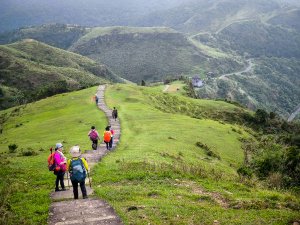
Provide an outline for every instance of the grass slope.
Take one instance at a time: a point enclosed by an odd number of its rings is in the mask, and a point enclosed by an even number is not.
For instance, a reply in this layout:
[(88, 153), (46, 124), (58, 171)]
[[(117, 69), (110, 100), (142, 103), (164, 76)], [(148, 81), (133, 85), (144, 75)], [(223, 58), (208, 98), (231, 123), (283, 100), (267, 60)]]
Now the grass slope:
[[(216, 220), (223, 224), (285, 224), (299, 217), (299, 198), (290, 193), (265, 189), (261, 184), (254, 181), (243, 181), (238, 177), (236, 170), (244, 159), (240, 138), (250, 136), (241, 126), (221, 122), (245, 109), (219, 101), (199, 100), (191, 99), (175, 94), (163, 94), (158, 87), (150, 88), (127, 85), (113, 85), (106, 92), (106, 102), (110, 107), (117, 106), (121, 120), (122, 138), (118, 149), (107, 156), (93, 169), (92, 174), (96, 195), (110, 202), (121, 216), (125, 224), (211, 224)], [(90, 142), (87, 137), (87, 132), (92, 124), (100, 130), (105, 127), (107, 122), (103, 114), (95, 106), (91, 96), (97, 91), (95, 87), (77, 92), (58, 95), (21, 107), (0, 111), (2, 127), (0, 142), (1, 157), (0, 172), (1, 176), (0, 185), (0, 215), (1, 223), (10, 224), (46, 224), (50, 202), (49, 194), (54, 188), (54, 176), (47, 170), (46, 163), (49, 147), (58, 142), (63, 142), (66, 153), (73, 144), (79, 144), (83, 150), (90, 149)], [(7, 146), (14, 143), (19, 146), (16, 153), (9, 153)], [(190, 117), (201, 113), (198, 119)]]
[[(235, 113), (238, 107), (223, 102), (192, 100), (178, 95), (162, 94), (155, 88), (147, 88), (118, 85), (109, 88), (106, 93), (106, 102), (110, 107), (117, 106), (121, 120), (122, 132), (122, 138), (118, 149), (107, 157), (94, 170), (94, 180), (97, 184), (96, 191), (97, 195), (109, 201), (116, 209), (126, 224), (212, 224), (216, 220), (223, 224), (285, 224), (299, 216), (298, 211), (290, 209), (289, 204), (299, 204), (297, 197), (288, 193), (264, 189), (257, 183), (242, 183), (236, 173), (236, 169), (243, 161), (243, 152), (240, 141), (240, 137), (249, 137), (249, 134), (240, 127), (208, 119), (197, 119), (189, 117), (188, 104), (190, 108), (197, 108), (197, 103), (204, 115), (218, 109), (228, 113)], [(204, 145), (208, 146), (215, 156), (211, 158), (205, 150)], [(173, 99), (173, 103), (166, 104), (166, 99)], [(197, 142), (201, 143), (202, 147), (197, 146)], [(223, 117), (219, 113), (218, 120)], [(164, 95), (171, 97), (160, 98)], [(173, 109), (166, 110), (174, 105)], [(186, 101), (186, 105), (181, 104)]]
[[(66, 156), (71, 157), (68, 153), (70, 148), (75, 144), (79, 144), (82, 150), (91, 149), (87, 133), (93, 124), (100, 130), (106, 126), (106, 119), (103, 113), (97, 109), (92, 99), (93, 96), (96, 91), (96, 87), (91, 88), (71, 93), (57, 95), (40, 101), (16, 108), (12, 108), (4, 111), (0, 111), (1, 121), (5, 121), (2, 128), (2, 133), (0, 137), (0, 151), (1, 157), (0, 172), (1, 176), (0, 185), (0, 224), (46, 224), (50, 202), (49, 193), (54, 190), (54, 185), (55, 177), (47, 168), (47, 159), (49, 152), (49, 148), (59, 142), (63, 143)], [(17, 143), (18, 147), (16, 153), (8, 153), (8, 145)], [(23, 156), (27, 153), (33, 156)]]
[(100, 61), (106, 64), (116, 73), (129, 80), (139, 83), (142, 79), (150, 81), (159, 80), (168, 75), (179, 75), (183, 73), (190, 73), (198, 68), (198, 66), (206, 61), (202, 53), (194, 46), (181, 34), (171, 29), (165, 28), (145, 28), (123, 27), (114, 27), (110, 28), (94, 28), (87, 34), (78, 40), (70, 49), (70, 50), (89, 57), (96, 61)]
[(30, 101), (42, 98), (56, 93), (79, 89), (101, 83), (105, 83), (119, 79), (103, 65), (97, 63), (85, 57), (56, 48), (31, 39), (27, 39), (13, 44), (0, 46), (0, 56), (1, 60), (0, 67), (2, 96), (0, 96), (1, 104), (1, 109), (18, 104), (19, 99)]

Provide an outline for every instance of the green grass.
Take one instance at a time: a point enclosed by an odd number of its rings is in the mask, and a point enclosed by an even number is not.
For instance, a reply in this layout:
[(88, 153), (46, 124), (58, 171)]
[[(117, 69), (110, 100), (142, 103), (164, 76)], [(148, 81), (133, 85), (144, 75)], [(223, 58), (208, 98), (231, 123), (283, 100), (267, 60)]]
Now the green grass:
[[(166, 94), (160, 94), (161, 90), (153, 88), (119, 85), (110, 87), (106, 93), (106, 102), (110, 107), (117, 106), (121, 120), (122, 138), (117, 150), (102, 160), (101, 164), (97, 165), (93, 174), (96, 194), (110, 202), (126, 224), (212, 224), (216, 219), (222, 224), (286, 224), (291, 220), (298, 218), (299, 199), (291, 194), (278, 191), (266, 190), (258, 181), (252, 180), (242, 183), (236, 172), (237, 167), (243, 163), (243, 152), (239, 138), (251, 136), (239, 126), (222, 123), (208, 119), (198, 119), (192, 118), (182, 111), (164, 112), (165, 102), (159, 100), (161, 96), (170, 95)], [(210, 101), (194, 100), (178, 96), (173, 101), (173, 105), (180, 104), (185, 100), (192, 105), (201, 105), (203, 111), (212, 112), (216, 109), (235, 112), (237, 107), (227, 103)], [(196, 146), (196, 141), (207, 145), (214, 152), (220, 156), (220, 160), (207, 156), (205, 150)], [(233, 128), (241, 130), (241, 134), (233, 132)], [(153, 98), (154, 94), (158, 98)], [(156, 99), (156, 103), (152, 102)]]
[[(110, 153), (92, 171), (95, 194), (110, 203), (121, 217), (125, 224), (212, 224), (216, 219), (222, 224), (285, 224), (299, 218), (299, 196), (287, 192), (265, 189), (263, 184), (254, 179), (242, 182), (235, 171), (242, 163), (244, 158), (240, 140), (251, 136), (239, 125), (221, 122), (222, 114), (238, 115), (240, 108), (231, 104), (218, 101), (196, 100), (178, 95), (161, 93), (157, 88), (128, 85), (115, 85), (108, 88), (105, 99), (109, 107), (117, 106), (121, 120), (122, 133), (121, 141), (116, 151)], [(49, 153), (48, 149), (57, 142), (63, 142), (67, 158), (71, 146), (79, 144), (83, 150), (90, 149), (90, 143), (87, 133), (91, 125), (95, 125), (100, 131), (106, 126), (106, 117), (95, 107), (92, 97), (96, 91), (96, 87), (85, 90), (54, 96), (23, 107), (0, 111), (0, 118), (5, 121), (0, 139), (0, 152), (1, 156), (0, 173), (1, 178), (0, 185), (0, 218), (4, 224), (46, 224), (50, 202), (49, 194), (54, 188), (55, 177), (47, 169), (46, 159)], [(204, 144), (220, 158), (209, 156), (204, 148), (197, 146), (197, 142)], [(8, 145), (15, 143), (19, 146), (16, 153), (8, 153)], [(35, 156), (22, 157), (22, 149), (37, 152)], [(190, 116), (200, 112), (207, 116), (198, 119)]]
[[(11, 211), (11, 215), (4, 218), (8, 224), (15, 224), (19, 222), (22, 224), (46, 224), (50, 202), (49, 193), (54, 190), (54, 186), (55, 176), (47, 169), (47, 158), (49, 154), (49, 149), (51, 146), (55, 147), (55, 143), (62, 142), (64, 146), (65, 153), (69, 158), (69, 150), (74, 144), (79, 144), (82, 150), (91, 149), (90, 142), (87, 134), (91, 126), (94, 125), (101, 131), (106, 125), (107, 121), (103, 113), (97, 109), (92, 99), (93, 96), (96, 91), (96, 87), (67, 94), (58, 95), (27, 105), (26, 107), (14, 108), (0, 112), (2, 119), (5, 113), (8, 118), (3, 127), (3, 132), (0, 138), (0, 149), (1, 159), (0, 170), (1, 178), (0, 185), (1, 195), (0, 197), (1, 211), (3, 206), (1, 201), (1, 197), (7, 197), (6, 206), (7, 211)], [(9, 153), (7, 146), (14, 143), (17, 144), (18, 148), (16, 153)], [(22, 151), (32, 150), (39, 155), (26, 157), (22, 156)], [(3, 220), (4, 215), (3, 213), (0, 217)]]
[(227, 54), (220, 51), (219, 49), (213, 48), (203, 44), (196, 40), (192, 38), (189, 38), (189, 41), (198, 48), (205, 54), (208, 56), (216, 58), (228, 58), (232, 57)]

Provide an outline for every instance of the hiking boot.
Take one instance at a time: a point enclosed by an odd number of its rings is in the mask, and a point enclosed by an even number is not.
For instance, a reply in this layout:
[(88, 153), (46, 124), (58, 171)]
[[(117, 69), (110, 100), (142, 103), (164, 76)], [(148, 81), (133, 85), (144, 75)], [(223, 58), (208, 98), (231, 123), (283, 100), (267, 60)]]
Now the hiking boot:
[(66, 188), (62, 188), (61, 191), (66, 191)]
[(83, 199), (87, 199), (89, 197), (87, 196), (83, 196)]
[(55, 189), (55, 192), (62, 191), (59, 189)]

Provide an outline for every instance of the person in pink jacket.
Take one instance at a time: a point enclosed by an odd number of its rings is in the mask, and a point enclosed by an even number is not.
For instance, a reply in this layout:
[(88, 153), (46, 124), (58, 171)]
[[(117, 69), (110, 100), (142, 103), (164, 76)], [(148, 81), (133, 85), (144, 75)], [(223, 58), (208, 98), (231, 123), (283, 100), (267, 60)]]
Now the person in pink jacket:
[[(54, 157), (54, 164), (58, 166), (56, 167), (60, 169), (54, 171), (54, 173), (57, 177), (56, 178), (55, 186), (56, 185), (55, 191), (65, 191), (64, 178), (65, 173), (66, 169), (66, 162), (67, 162), (66, 158), (63, 153), (63, 146), (61, 143), (57, 143), (56, 145)], [(59, 182), (61, 186), (61, 189), (59, 189)]]

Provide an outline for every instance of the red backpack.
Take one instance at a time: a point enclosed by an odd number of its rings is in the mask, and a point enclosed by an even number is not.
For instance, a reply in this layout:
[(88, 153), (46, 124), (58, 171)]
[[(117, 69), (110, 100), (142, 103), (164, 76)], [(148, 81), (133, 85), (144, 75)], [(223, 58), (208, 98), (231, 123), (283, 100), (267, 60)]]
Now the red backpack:
[(52, 153), (52, 148), (50, 148), (51, 153), (50, 154), (48, 157), (48, 167), (49, 171), (59, 171), (60, 169), (60, 167), (55, 164), (54, 157), (55, 152)]
[(106, 142), (110, 142), (111, 138), (111, 132), (109, 131), (105, 131), (104, 134), (104, 141)]

